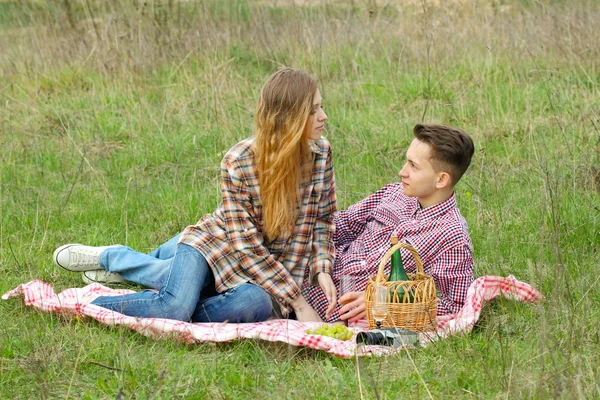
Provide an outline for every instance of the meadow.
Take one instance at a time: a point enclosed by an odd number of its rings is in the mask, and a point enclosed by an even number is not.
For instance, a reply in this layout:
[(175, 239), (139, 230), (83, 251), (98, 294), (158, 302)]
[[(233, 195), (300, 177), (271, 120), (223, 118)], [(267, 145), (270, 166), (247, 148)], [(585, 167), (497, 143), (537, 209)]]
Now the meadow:
[(0, 0), (0, 294), (36, 278), (52, 283), (57, 291), (82, 285), (81, 276), (60, 270), (52, 264), (52, 251), (59, 245), (73, 242), (97, 245), (120, 243), (147, 252), (215, 208), (220, 199), (218, 180), (220, 159), (233, 143), (252, 135), (254, 106), (266, 77), (283, 65), (303, 69), (317, 77), (329, 118), (326, 135), (333, 146), (339, 207), (343, 209), (397, 178), (416, 122), (436, 122), (459, 126), (471, 134), (477, 147), (473, 163), (456, 190), (459, 208), (469, 224), (474, 247), (475, 276), (512, 274), (542, 291), (546, 300), (534, 305), (505, 300), (487, 304), (474, 331), (396, 356), (345, 360), (320, 352), (273, 343), (247, 341), (186, 345), (172, 341), (151, 339), (123, 328), (109, 328), (94, 321), (38, 312), (15, 299), (0, 302), (0, 398), (150, 399), (197, 398), (353, 399), (544, 398), (588, 399), (600, 397), (600, 177), (600, 3), (590, 0), (472, 0), (468, 1), (332, 0), (155, 0), (124, 2), (116, 0)]

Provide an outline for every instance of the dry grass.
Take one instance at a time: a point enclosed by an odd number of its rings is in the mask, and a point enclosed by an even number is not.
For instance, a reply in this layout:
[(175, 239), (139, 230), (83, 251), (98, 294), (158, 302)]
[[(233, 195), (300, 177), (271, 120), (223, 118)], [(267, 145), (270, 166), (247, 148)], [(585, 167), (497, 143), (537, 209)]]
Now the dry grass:
[[(599, 32), (594, 26), (600, 13), (597, 3), (583, 1), (572, 7), (562, 6), (549, 7), (539, 2), (526, 9), (517, 3), (501, 5), (492, 1), (432, 2), (378, 1), (378, 15), (369, 15), (369, 2), (324, 2), (315, 0), (303, 3), (300, 8), (295, 1), (253, 2), (238, 0), (226, 5), (215, 1), (151, 1), (126, 4), (114, 1), (95, 3), (85, 0), (53, 1), (53, 13), (32, 9), (26, 21), (13, 21), (0, 38), (0, 45), (3, 49), (0, 62), (4, 76), (35, 71), (40, 72), (57, 67), (92, 68), (104, 73), (131, 71), (170, 63), (176, 68), (181, 62), (198, 57), (213, 71), (212, 78), (219, 78), (219, 71), (227, 67), (226, 55), (232, 43), (241, 48), (260, 63), (275, 65), (306, 58), (323, 73), (344, 47), (356, 53), (355, 58), (369, 58), (374, 55), (386, 57), (395, 68), (415, 62), (425, 65), (428, 57), (441, 65), (464, 59), (478, 61), (488, 56), (491, 62), (497, 58), (510, 58), (531, 64), (532, 57), (541, 61), (567, 62), (570, 67), (584, 71), (599, 58)], [(539, 71), (552, 71), (553, 66), (543, 63)]]

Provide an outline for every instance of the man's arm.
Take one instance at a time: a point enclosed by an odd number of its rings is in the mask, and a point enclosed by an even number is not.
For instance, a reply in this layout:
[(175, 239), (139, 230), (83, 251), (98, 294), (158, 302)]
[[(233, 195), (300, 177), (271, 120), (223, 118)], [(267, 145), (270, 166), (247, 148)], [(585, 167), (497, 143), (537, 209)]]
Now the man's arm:
[(471, 249), (465, 245), (452, 248), (441, 255), (435, 262), (431, 269), (435, 281), (436, 287), (440, 294), (438, 297), (438, 309), (437, 314), (441, 315), (457, 313), (463, 307), (468, 289), (473, 281), (473, 262)]
[(340, 211), (335, 218), (335, 227), (334, 242), (338, 245), (348, 243), (356, 239), (365, 229), (369, 217), (374, 209), (378, 206), (382, 199), (388, 192), (390, 185), (387, 185), (376, 192), (362, 200), (352, 205), (346, 210)]

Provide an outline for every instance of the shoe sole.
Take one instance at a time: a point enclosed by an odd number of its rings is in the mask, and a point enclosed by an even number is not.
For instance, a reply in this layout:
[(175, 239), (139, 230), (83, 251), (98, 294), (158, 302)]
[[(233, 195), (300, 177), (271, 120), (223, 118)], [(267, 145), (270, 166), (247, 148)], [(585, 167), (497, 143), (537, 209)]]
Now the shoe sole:
[[(92, 272), (90, 271), (84, 271), (82, 274), (82, 278), (83, 282), (87, 284), (96, 283), (114, 285), (127, 285), (127, 281), (121, 277), (120, 276), (120, 280), (94, 280), (87, 276), (86, 272)], [(105, 270), (100, 270), (103, 271)]]

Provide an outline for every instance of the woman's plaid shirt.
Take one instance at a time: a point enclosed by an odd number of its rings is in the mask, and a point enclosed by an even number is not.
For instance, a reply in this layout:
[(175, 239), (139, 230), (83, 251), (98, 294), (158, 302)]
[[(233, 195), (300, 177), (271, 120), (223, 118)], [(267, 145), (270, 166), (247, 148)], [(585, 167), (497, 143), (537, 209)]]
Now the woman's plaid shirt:
[(263, 220), (256, 159), (253, 149), (254, 139), (247, 139), (234, 146), (224, 157), (221, 164), (221, 180), (222, 204), (211, 214), (207, 214), (195, 225), (189, 226), (184, 230), (180, 242), (196, 248), (203, 254), (214, 274), (217, 292), (221, 292), (247, 282), (258, 285), (275, 298), (284, 308), (289, 309), (288, 304), (299, 295), (306, 267), (310, 265), (311, 281), (318, 272), (330, 272), (334, 258), (333, 234), (334, 230), (333, 218), (337, 209), (334, 177), (330, 143), (323, 137), (310, 145), (313, 155), (313, 179), (302, 186), (296, 223), (293, 232), (282, 234), (272, 241), (266, 240), (261, 230)]

